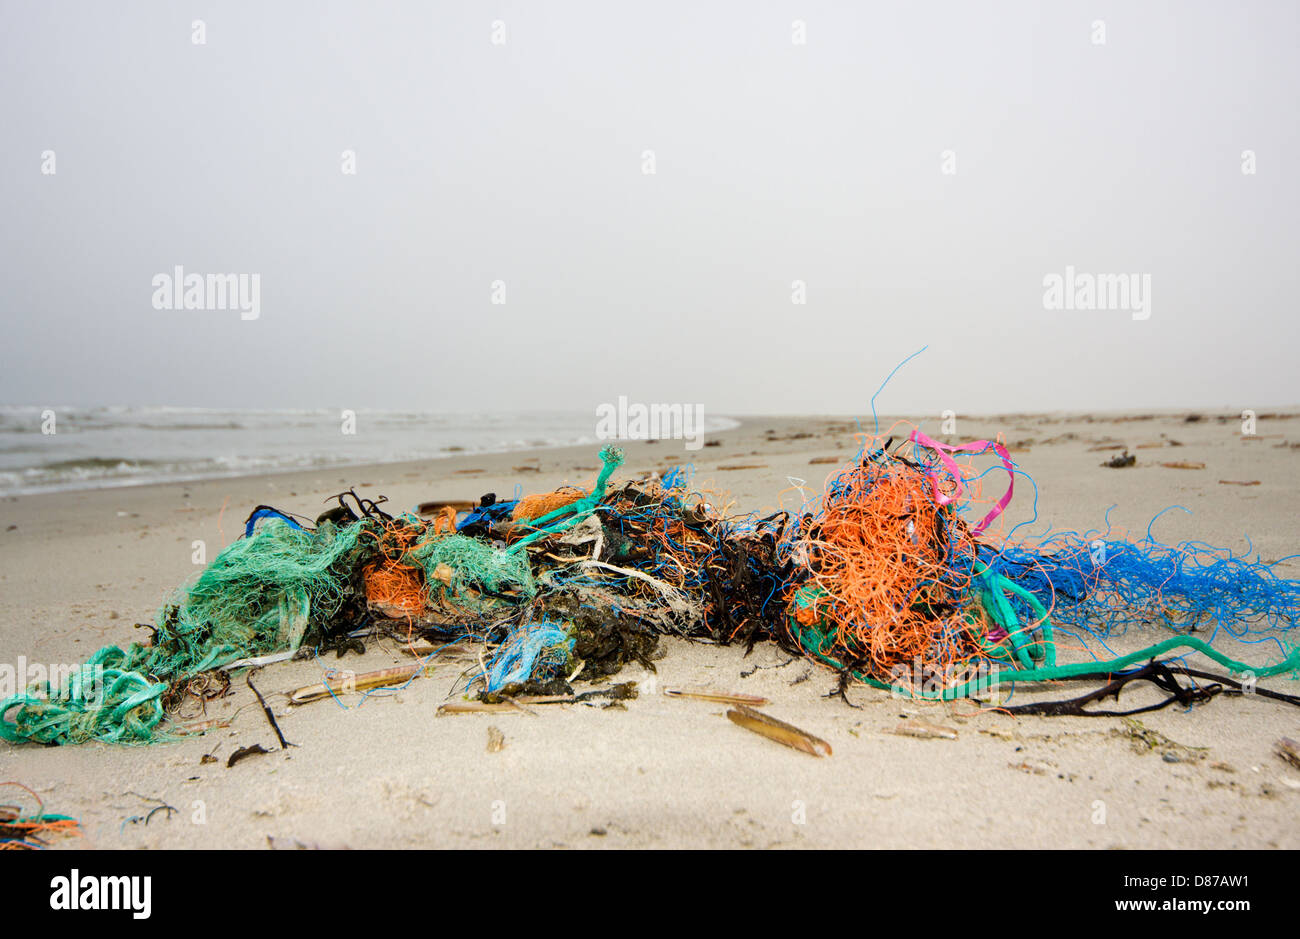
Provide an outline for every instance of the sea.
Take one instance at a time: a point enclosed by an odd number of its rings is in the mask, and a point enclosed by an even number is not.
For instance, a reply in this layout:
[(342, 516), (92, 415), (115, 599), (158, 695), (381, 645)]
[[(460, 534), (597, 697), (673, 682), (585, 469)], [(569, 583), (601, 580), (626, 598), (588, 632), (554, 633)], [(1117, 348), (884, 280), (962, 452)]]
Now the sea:
[[(109, 406), (91, 407), (0, 406), (0, 495), (125, 486), (449, 457), (461, 453), (492, 453), (585, 444), (604, 445), (596, 437), (596, 419), (593, 413), (551, 412), (456, 414), (378, 410), (271, 410)], [(705, 435), (736, 427), (738, 420), (714, 416), (705, 418)]]

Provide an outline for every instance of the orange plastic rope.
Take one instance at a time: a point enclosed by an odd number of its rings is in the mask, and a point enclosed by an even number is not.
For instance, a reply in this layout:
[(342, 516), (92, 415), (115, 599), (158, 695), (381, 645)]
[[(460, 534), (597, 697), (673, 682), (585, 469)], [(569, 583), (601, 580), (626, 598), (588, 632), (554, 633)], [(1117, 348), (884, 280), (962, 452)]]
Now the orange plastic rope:
[[(851, 466), (831, 478), (835, 495), (825, 501), (821, 517), (807, 526), (795, 545), (795, 558), (806, 561), (815, 590), (802, 590), (803, 605), (790, 603), (797, 621), (807, 626), (821, 621), (843, 659), (866, 662), (873, 674), (890, 675), (899, 665), (910, 670), (917, 661), (929, 668), (958, 668), (981, 657), (976, 638), (967, 627), (962, 605), (970, 577), (957, 573), (947, 556), (952, 538), (957, 552), (974, 552), (974, 542), (965, 523), (933, 501), (931, 479), (924, 471), (896, 458), (883, 461)], [(786, 600), (792, 600), (797, 588), (791, 587)]]

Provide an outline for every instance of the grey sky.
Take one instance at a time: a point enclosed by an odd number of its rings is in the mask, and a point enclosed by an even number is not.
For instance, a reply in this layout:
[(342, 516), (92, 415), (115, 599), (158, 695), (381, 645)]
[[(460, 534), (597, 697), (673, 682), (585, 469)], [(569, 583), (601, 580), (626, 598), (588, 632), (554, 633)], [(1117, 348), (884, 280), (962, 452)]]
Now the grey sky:
[[(0, 301), (6, 332), (0, 403), (475, 409), (589, 408), (623, 394), (640, 401), (701, 402), (709, 412), (865, 412), (874, 389), (899, 360), (928, 343), (880, 400), (887, 411), (1272, 405), (1296, 402), (1300, 171), (1300, 5), (1292, 2), (787, 3), (4, 2), (0, 4)], [(232, 311), (156, 311), (150, 279), (178, 265), (193, 273), (260, 273), (261, 318), (247, 323)], [(1151, 312), (1044, 310), (1043, 278), (1070, 265), (1080, 272), (1150, 274)], [(341, 152), (356, 151), (356, 175), (341, 172)], [(1242, 151), (1255, 151), (1258, 172), (1242, 174)], [(192, 43), (192, 20), (206, 23), (206, 45)], [(794, 280), (806, 282), (806, 304), (791, 303)], [(42, 174), (43, 151), (55, 151), (57, 173)], [(791, 41), (794, 20), (806, 23), (806, 45)], [(493, 20), (505, 22), (505, 45), (492, 44)], [(492, 304), (494, 280), (506, 283), (506, 304)], [(943, 151), (955, 153), (956, 175), (942, 173)], [(644, 150), (654, 150), (656, 174), (642, 173)]]

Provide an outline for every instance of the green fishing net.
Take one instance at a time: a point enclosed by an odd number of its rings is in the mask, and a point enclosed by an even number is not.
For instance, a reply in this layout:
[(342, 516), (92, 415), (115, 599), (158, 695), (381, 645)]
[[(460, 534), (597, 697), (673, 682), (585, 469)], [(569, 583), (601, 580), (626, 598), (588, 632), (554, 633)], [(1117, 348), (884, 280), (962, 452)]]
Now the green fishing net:
[(499, 594), (513, 588), (530, 598), (536, 594), (537, 586), (525, 554), (512, 554), (470, 537), (453, 534), (422, 544), (406, 556), (424, 569), (427, 583), (437, 583), (436, 573), (439, 566), (444, 564), (452, 570), (450, 588), (457, 594), (469, 588), (485, 589)]
[(151, 645), (105, 646), (58, 686), (48, 681), (28, 688), (0, 703), (0, 737), (11, 742), (77, 743), (92, 739), (126, 743), (152, 741), (164, 714), (161, 700), (170, 685), (245, 657), (299, 647), (309, 627), (331, 622), (358, 593), (354, 579), (364, 524), (353, 524), (339, 529), (328, 523), (312, 533), (273, 519), (250, 536), (233, 542), (191, 583), (181, 588), (162, 609)]

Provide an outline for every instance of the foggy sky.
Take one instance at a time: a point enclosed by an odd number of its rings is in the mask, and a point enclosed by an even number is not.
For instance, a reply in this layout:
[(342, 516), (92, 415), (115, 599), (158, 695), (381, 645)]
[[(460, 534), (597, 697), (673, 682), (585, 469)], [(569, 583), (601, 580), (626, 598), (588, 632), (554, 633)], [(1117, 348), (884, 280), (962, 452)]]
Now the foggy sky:
[[(0, 306), (6, 329), (0, 404), (172, 404), (220, 407), (402, 407), (455, 411), (590, 408), (614, 400), (702, 403), (708, 412), (867, 412), (871, 394), (896, 363), (928, 343), (879, 399), (882, 412), (1277, 405), (1296, 402), (1300, 167), (1300, 6), (1292, 2), (754, 3), (17, 2), (0, 1)], [(188, 272), (260, 274), (261, 317), (245, 322), (236, 311), (155, 310), (151, 279), (180, 265)], [(1123, 311), (1044, 310), (1044, 277), (1066, 271), (1150, 275), (1150, 319)], [(341, 172), (343, 151), (356, 151), (356, 175)], [(793, 281), (806, 283), (806, 304), (791, 303)], [(193, 20), (205, 21), (206, 44), (193, 44)], [(42, 174), (43, 152), (55, 151), (56, 174)], [(1244, 150), (1255, 152), (1256, 173), (1242, 174)], [(655, 174), (643, 174), (643, 152), (654, 151)], [(493, 282), (504, 282), (506, 303), (493, 304)], [(494, 21), (504, 22), (505, 44), (493, 44)]]

